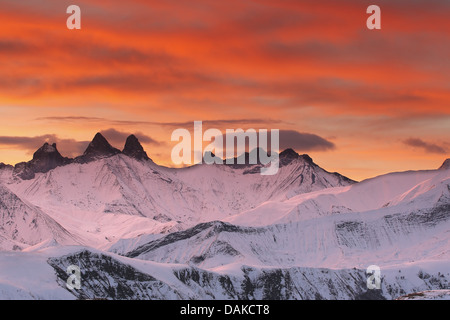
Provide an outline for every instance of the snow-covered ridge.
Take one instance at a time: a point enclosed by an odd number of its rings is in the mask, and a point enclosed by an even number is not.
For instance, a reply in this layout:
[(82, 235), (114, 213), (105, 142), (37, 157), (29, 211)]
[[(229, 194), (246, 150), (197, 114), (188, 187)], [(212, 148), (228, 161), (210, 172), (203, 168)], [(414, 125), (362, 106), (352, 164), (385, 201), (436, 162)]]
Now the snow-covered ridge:
[[(147, 299), (393, 299), (409, 293), (449, 288), (450, 234), (450, 171), (446, 160), (439, 170), (415, 171), (391, 173), (357, 183), (337, 173), (331, 173), (321, 168), (307, 155), (299, 155), (289, 148), (280, 154), (280, 168), (276, 176), (259, 175), (259, 165), (199, 165), (177, 169), (159, 166), (152, 161), (134, 136), (128, 138), (122, 151), (114, 148), (100, 135), (96, 135), (84, 154), (74, 159), (61, 157), (55, 145), (46, 144), (36, 152), (30, 162), (13, 166), (0, 165), (0, 252), (0, 298), (63, 299), (82, 298)], [(78, 293), (69, 292), (65, 287), (66, 267), (71, 264), (80, 265), (86, 286)], [(364, 270), (372, 263), (381, 267), (383, 278), (381, 291), (367, 291)]]
[[(186, 168), (175, 169), (159, 166), (149, 159), (136, 137), (128, 137), (123, 153), (113, 147), (98, 133), (82, 156), (57, 166), (46, 172), (28, 171), (26, 179), (22, 179), (24, 172), (19, 173), (5, 169), (0, 182), (22, 199), (39, 208), (49, 216), (86, 243), (99, 248), (105, 247), (124, 238), (133, 238), (144, 234), (167, 233), (192, 227), (199, 223), (225, 219), (256, 207), (267, 201), (283, 201), (299, 194), (335, 187), (352, 185), (353, 181), (336, 173), (330, 173), (317, 166), (308, 156), (301, 156), (290, 150), (281, 153), (282, 166), (276, 175), (266, 176), (250, 173), (255, 165), (245, 165), (235, 166), (202, 164)], [(33, 164), (48, 158), (40, 155), (50, 147), (44, 145), (29, 164), (24, 165), (24, 169), (34, 168)], [(51, 152), (57, 153), (54, 157), (62, 159), (53, 145)]]
[[(0, 298), (5, 299), (144, 299), (228, 299), (232, 300), (265, 299), (301, 300), (322, 299), (332, 300), (369, 299), (395, 299), (405, 295), (423, 291), (441, 290), (449, 285), (450, 277), (448, 261), (420, 265), (394, 266), (382, 269), (381, 286), (380, 290), (369, 290), (366, 283), (367, 277), (364, 270), (356, 268), (339, 270), (324, 268), (278, 268), (237, 265), (227, 269), (211, 271), (196, 267), (182, 264), (164, 264), (123, 257), (85, 247), (63, 246), (65, 247), (49, 247), (36, 252), (24, 253), (0, 252), (1, 277), (0, 282)], [(67, 267), (75, 264), (81, 268), (81, 290), (69, 290), (66, 286), (68, 276)]]
[[(39, 208), (20, 198), (6, 187), (0, 184), (0, 232), (0, 248), (17, 250), (28, 246), (37, 244), (49, 238), (57, 239), (60, 243), (67, 244), (72, 244), (79, 243), (80, 239), (70, 233), (66, 229), (45, 213)], [(12, 244), (13, 248), (9, 248)]]

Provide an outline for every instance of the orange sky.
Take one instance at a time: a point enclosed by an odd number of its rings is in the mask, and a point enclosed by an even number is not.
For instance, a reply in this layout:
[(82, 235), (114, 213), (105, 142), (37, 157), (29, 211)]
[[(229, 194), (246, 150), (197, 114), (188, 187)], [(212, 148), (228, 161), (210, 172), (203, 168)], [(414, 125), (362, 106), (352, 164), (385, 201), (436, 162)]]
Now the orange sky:
[[(239, 0), (161, 1), (133, 0), (127, 1), (1, 0), (0, 8), (0, 162), (12, 163), (29, 160), (32, 154), (44, 141), (56, 142), (63, 156), (78, 155), (97, 132), (102, 131), (115, 147), (121, 148), (126, 134), (137, 133), (151, 158), (158, 163), (170, 166), (171, 131), (180, 126), (192, 130), (194, 120), (205, 120), (205, 126), (221, 129), (252, 128), (281, 129), (286, 138), (299, 153), (307, 153), (326, 170), (339, 172), (357, 180), (392, 171), (437, 168), (450, 154), (450, 2), (446, 0), (419, 1), (401, 0), (364, 1), (360, 0), (293, 0), (261, 1)], [(380, 5), (382, 14), (382, 30), (371, 31), (366, 28), (366, 8), (372, 4)], [(66, 29), (66, 8), (72, 4), (80, 5), (82, 13), (82, 30)], [(306, 144), (301, 139), (312, 135), (315, 140)]]

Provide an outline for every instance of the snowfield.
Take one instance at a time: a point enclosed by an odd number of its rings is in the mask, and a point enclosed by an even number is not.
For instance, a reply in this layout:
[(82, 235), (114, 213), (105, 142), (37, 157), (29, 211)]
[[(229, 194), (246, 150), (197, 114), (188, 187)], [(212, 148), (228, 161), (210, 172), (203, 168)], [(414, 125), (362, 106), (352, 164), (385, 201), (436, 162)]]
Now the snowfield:
[[(450, 275), (450, 168), (445, 164), (438, 170), (391, 173), (357, 183), (341, 175), (323, 170), (307, 156), (287, 150), (280, 154), (281, 167), (275, 176), (261, 176), (260, 165), (200, 165), (179, 169), (161, 167), (149, 159), (135, 138), (122, 152), (113, 148), (101, 137), (97, 136), (83, 156), (75, 159), (62, 158), (54, 145), (39, 149), (32, 161), (15, 167), (0, 166), (0, 299), (9, 299), (348, 299), (448, 299)], [(78, 265), (81, 270), (82, 289), (71, 291), (66, 286), (68, 265)], [(382, 285), (380, 290), (368, 290), (366, 269), (371, 264), (381, 268)]]
[[(382, 269), (382, 290), (367, 290), (365, 269), (345, 269), (309, 268), (304, 267), (278, 268), (260, 266), (234, 265), (214, 270), (207, 270), (190, 265), (163, 263), (133, 259), (89, 248), (77, 246), (53, 246), (32, 252), (0, 252), (0, 263), (2, 270), (0, 281), (1, 299), (188, 299), (330, 299), (396, 299), (406, 294), (430, 290), (441, 290), (449, 285), (450, 273), (442, 274), (439, 270), (450, 270), (450, 263), (440, 261), (430, 261), (426, 263), (412, 263), (399, 266), (391, 266)], [(81, 289), (71, 291), (65, 287), (68, 277), (66, 272), (67, 266), (77, 264), (82, 271), (81, 278)]]

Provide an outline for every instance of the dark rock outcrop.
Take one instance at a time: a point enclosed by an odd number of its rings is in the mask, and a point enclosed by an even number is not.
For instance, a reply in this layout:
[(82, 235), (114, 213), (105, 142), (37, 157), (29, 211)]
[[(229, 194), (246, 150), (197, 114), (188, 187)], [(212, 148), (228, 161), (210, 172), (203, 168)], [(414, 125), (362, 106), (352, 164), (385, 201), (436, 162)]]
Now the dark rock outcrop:
[(144, 150), (138, 139), (135, 135), (130, 135), (127, 139), (123, 150), (122, 153), (130, 157), (134, 158), (138, 160), (148, 160), (150, 159), (147, 154)]
[(81, 163), (86, 163), (95, 160), (112, 156), (121, 153), (121, 151), (111, 146), (111, 144), (105, 139), (101, 133), (97, 133), (93, 139), (89, 144), (83, 155), (76, 158), (75, 161)]
[(446, 170), (450, 169), (450, 157), (448, 160), (447, 158), (439, 169), (440, 170)]
[(36, 173), (44, 173), (56, 168), (56, 167), (68, 164), (73, 160), (63, 157), (58, 151), (55, 143), (51, 145), (47, 142), (34, 153), (32, 161), (27, 162), (17, 163), (14, 169), (14, 173), (18, 176), (23, 179), (33, 179)]

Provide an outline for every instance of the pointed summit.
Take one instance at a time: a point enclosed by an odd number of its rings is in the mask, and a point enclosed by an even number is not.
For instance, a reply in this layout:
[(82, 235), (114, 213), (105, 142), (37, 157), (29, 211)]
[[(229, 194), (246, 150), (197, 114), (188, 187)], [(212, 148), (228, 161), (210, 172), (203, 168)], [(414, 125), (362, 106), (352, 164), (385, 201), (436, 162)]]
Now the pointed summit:
[(61, 155), (57, 149), (55, 142), (51, 145), (46, 142), (43, 146), (38, 149), (33, 155), (33, 159), (28, 162), (23, 162), (16, 165), (14, 171), (23, 179), (31, 179), (35, 177), (35, 173), (44, 173), (63, 165), (70, 163), (71, 159), (66, 158)]
[(61, 159), (63, 158), (59, 152), (56, 147), (56, 145), (54, 142), (51, 146), (49, 143), (45, 142), (43, 146), (36, 151), (33, 156), (33, 160), (37, 161), (43, 159), (52, 158), (56, 160)]
[(281, 152), (279, 156), (281, 157), (279, 158), (284, 158), (295, 159), (299, 157), (299, 154), (292, 149), (293, 148), (288, 148)]
[(135, 135), (130, 135), (127, 139), (122, 153), (130, 157), (134, 158), (138, 160), (148, 160), (150, 159), (137, 138)]
[(105, 139), (101, 133), (97, 133), (93, 139), (89, 144), (87, 148), (82, 156), (77, 158), (80, 162), (87, 162), (101, 158), (109, 157), (120, 153), (121, 151), (111, 146), (109, 142)]
[(85, 157), (86, 155), (99, 156), (110, 156), (116, 154), (121, 152), (117, 149), (111, 146), (109, 142), (105, 139), (101, 133), (97, 133), (93, 139), (88, 146), (84, 153)]
[(446, 170), (450, 169), (450, 157), (448, 160), (447, 158), (439, 169), (440, 170)]
[(280, 162), (280, 164), (281, 166), (285, 166), (289, 164), (293, 161), (300, 158), (301, 157), (296, 151), (291, 148), (287, 148), (289, 149), (286, 149), (279, 154)]
[(0, 162), (0, 170), (7, 168), (12, 168), (12, 166), (10, 165), (5, 164), (2, 162)]

